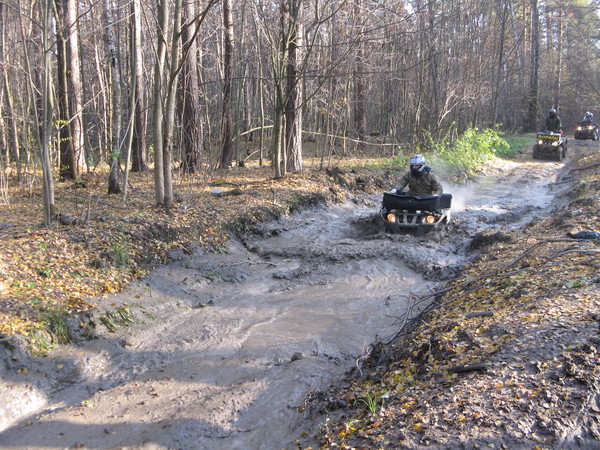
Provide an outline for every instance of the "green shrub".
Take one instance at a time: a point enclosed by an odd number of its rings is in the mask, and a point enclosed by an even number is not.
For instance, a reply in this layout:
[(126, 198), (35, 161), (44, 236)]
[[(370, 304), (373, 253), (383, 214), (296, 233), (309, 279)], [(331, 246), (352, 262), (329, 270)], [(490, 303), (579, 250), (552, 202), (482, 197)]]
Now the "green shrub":
[(535, 134), (531, 133), (527, 134), (509, 135), (504, 138), (508, 144), (511, 149), (507, 152), (499, 155), (500, 157), (509, 158), (514, 157), (518, 153), (524, 149), (529, 150), (533, 146), (535, 138)]
[(450, 178), (461, 179), (475, 175), (481, 165), (496, 157), (503, 157), (512, 153), (511, 147), (498, 131), (489, 128), (481, 131), (476, 128), (468, 127), (453, 143), (446, 137), (434, 141), (431, 137), (427, 147), (432, 153), (430, 158), (438, 171), (445, 172), (446, 177)]

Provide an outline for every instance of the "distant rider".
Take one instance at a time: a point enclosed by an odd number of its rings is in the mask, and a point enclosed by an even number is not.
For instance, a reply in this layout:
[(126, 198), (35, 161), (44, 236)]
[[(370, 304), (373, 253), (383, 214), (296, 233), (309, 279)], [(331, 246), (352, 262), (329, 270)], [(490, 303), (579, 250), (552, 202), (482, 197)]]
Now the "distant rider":
[(583, 119), (583, 122), (589, 123), (595, 126), (597, 125), (593, 118), (594, 117), (593, 113), (587, 111)]
[(399, 181), (396, 191), (400, 191), (408, 185), (409, 188), (408, 195), (440, 195), (444, 192), (441, 184), (437, 179), (430, 167), (426, 165), (426, 161), (424, 156), (420, 154), (416, 154), (411, 159), (409, 164), (410, 166), (409, 170), (405, 173)]
[(549, 114), (545, 122), (545, 130), (562, 134), (562, 123), (560, 117), (557, 113), (556, 109), (553, 108), (549, 110)]

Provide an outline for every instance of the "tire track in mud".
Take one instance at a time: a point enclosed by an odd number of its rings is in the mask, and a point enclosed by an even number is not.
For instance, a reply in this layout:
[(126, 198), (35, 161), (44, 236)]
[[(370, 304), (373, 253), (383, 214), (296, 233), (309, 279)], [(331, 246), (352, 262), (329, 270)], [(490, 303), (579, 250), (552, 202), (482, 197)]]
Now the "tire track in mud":
[(420, 237), (387, 234), (377, 213), (380, 196), (357, 198), (340, 207), (307, 211), (294, 217), (263, 225), (230, 244), (227, 252), (183, 256), (169, 265), (156, 269), (146, 281), (132, 284), (126, 291), (110, 299), (113, 305), (128, 304), (138, 323), (130, 329), (112, 334), (104, 329), (99, 340), (64, 348), (46, 360), (32, 361), (28, 384), (6, 377), (4, 385), (24, 394), (12, 403), (12, 415), (4, 411), (6, 429), (0, 435), (0, 446), (50, 448), (81, 445), (96, 448), (280, 448), (293, 438), (306, 419), (303, 407), (306, 399), (351, 368), (370, 344), (394, 334), (408, 312), (407, 294), (427, 291), (456, 274), (472, 255), (470, 245), (479, 232), (504, 233), (548, 212), (554, 193), (552, 183), (560, 173), (561, 163), (526, 162), (519, 164), (506, 163), (505, 172), (465, 187), (446, 187), (453, 195), (453, 221), (445, 228)]

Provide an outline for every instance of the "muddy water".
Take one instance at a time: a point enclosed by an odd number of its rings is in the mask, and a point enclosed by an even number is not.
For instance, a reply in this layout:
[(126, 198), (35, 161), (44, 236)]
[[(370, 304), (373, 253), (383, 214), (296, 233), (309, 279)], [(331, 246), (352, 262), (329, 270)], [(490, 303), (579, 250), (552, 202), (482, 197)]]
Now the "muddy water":
[(183, 257), (153, 272), (150, 277), (111, 299), (111, 304), (128, 304), (139, 322), (125, 332), (102, 332), (103, 338), (78, 346), (66, 347), (48, 359), (28, 362), (33, 368), (25, 379), (3, 373), (3, 392), (19, 392), (2, 409), (6, 430), (0, 434), (0, 447), (61, 448), (78, 445), (93, 448), (257, 448), (280, 449), (297, 436), (305, 423), (304, 402), (352, 367), (372, 342), (392, 337), (408, 317), (426, 306), (408, 302), (409, 294), (428, 291), (455, 274), (470, 259), (465, 250), (473, 234), (486, 229), (511, 229), (547, 212), (553, 193), (549, 187), (561, 165), (556, 163), (541, 163), (508, 168), (504, 175), (485, 178), (466, 188), (453, 187), (453, 220), (447, 230), (435, 231), (423, 237), (386, 234), (376, 213), (380, 196), (363, 197), (337, 208), (314, 210), (255, 229), (240, 240), (233, 240), (227, 251)]

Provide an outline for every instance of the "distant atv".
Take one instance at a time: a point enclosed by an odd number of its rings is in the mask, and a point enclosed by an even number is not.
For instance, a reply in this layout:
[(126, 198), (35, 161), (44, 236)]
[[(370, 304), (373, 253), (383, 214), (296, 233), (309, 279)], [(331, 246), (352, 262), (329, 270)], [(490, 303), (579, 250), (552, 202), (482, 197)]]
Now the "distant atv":
[(584, 122), (578, 122), (575, 128), (574, 138), (578, 140), (583, 140), (590, 139), (594, 141), (599, 140), (599, 132), (597, 124), (583, 121)]
[(567, 138), (560, 133), (547, 131), (537, 132), (536, 138), (537, 142), (533, 147), (533, 159), (547, 159), (557, 161), (561, 161), (566, 156), (567, 150)]
[(380, 210), (380, 214), (385, 223), (387, 229), (392, 232), (415, 231), (416, 236), (421, 236), (422, 234), (450, 221), (451, 215), (450, 210), (452, 198), (451, 194), (417, 196), (412, 196), (402, 192), (393, 193), (393, 191), (384, 193), (382, 204)]

